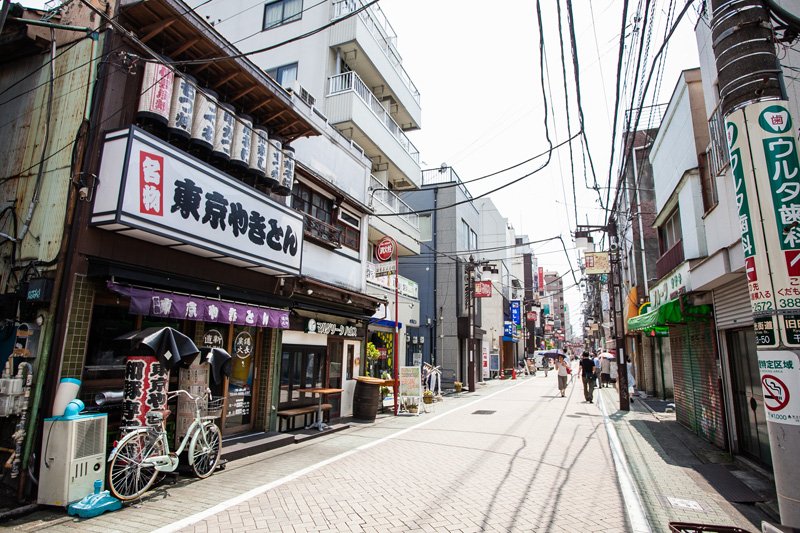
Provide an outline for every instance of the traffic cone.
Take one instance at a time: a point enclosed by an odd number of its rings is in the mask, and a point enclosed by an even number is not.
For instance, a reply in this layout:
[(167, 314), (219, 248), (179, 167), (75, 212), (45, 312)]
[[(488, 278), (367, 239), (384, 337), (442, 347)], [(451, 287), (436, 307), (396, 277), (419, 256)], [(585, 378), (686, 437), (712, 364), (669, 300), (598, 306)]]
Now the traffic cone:
[(516, 369), (513, 369), (512, 367), (512, 380), (518, 379), (517, 378), (517, 374)]

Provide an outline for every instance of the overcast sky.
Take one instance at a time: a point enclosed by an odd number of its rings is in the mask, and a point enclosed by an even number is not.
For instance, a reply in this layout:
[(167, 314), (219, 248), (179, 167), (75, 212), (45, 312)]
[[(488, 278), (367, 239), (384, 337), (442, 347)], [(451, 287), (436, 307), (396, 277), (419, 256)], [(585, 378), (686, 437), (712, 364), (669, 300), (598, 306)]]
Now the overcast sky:
[[(540, 70), (539, 37), (535, 0), (504, 0), (490, 4), (461, 0), (381, 0), (379, 4), (398, 36), (397, 45), (406, 70), (422, 95), (422, 129), (408, 134), (421, 153), (424, 168), (451, 165), (465, 182), (517, 164), (548, 150), (546, 132), (554, 145), (568, 138), (556, 1), (542, 0), (545, 41), (545, 85), (548, 95), (549, 129), (544, 126), (545, 103), (542, 97)], [(561, 235), (569, 247), (569, 262), (558, 241), (534, 247), (541, 266), (562, 273), (578, 263), (571, 236), (577, 219), (582, 224), (602, 224), (605, 218), (596, 193), (584, 185), (595, 181), (585, 164), (579, 140), (572, 142), (575, 177), (574, 189), (568, 145), (556, 150), (549, 165), (543, 170), (489, 196), (518, 232), (536, 240)], [(585, 129), (600, 191), (604, 199), (607, 195), (622, 0), (573, 0)], [(660, 76), (655, 76), (643, 105), (667, 103), (681, 70), (698, 66), (697, 52), (693, 29), (698, 17), (693, 5), (670, 42)], [(654, 0), (652, 31), (645, 32), (646, 52), (640, 86), (650, 70), (655, 53), (662, 44), (669, 16), (683, 7), (683, 0), (670, 10), (670, 0)], [(530, 173), (546, 161), (543, 157), (512, 170), (467, 186), (475, 197)], [(579, 123), (564, 0), (562, 13), (571, 132), (577, 132)], [(630, 2), (626, 31), (628, 44), (642, 22), (634, 23), (637, 2)], [(577, 288), (567, 293), (573, 324), (577, 324), (581, 298)], [(633, 61), (627, 76), (620, 120), (629, 106)], [(44, 0), (26, 0), (24, 5), (43, 6)]]

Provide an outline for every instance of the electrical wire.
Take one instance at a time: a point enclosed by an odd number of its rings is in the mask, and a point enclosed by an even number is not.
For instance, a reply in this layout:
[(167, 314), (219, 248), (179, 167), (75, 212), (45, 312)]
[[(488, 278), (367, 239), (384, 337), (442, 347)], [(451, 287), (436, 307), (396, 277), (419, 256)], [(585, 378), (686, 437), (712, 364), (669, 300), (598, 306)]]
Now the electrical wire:
[[(556, 0), (557, 15), (558, 23), (559, 46), (561, 63), (563, 88), (564, 92), (566, 120), (567, 136), (571, 138), (571, 129), (570, 106), (566, 67), (562, 21), (561, 0)], [(574, 157), (571, 141), (568, 146), (569, 148), (569, 159), (571, 178), (573, 202), (575, 221), (575, 225), (578, 226), (577, 194), (575, 178)]]

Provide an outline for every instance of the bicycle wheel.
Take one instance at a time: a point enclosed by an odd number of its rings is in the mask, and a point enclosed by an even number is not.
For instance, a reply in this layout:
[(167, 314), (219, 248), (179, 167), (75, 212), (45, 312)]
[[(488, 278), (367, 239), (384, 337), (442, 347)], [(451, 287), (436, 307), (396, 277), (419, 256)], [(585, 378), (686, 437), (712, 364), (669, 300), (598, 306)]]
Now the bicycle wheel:
[(117, 445), (117, 453), (110, 463), (108, 473), (108, 483), (111, 494), (118, 499), (125, 501), (137, 498), (147, 491), (153, 483), (158, 473), (154, 466), (143, 465), (142, 462), (151, 456), (164, 454), (164, 447), (162, 438), (156, 438), (147, 431), (134, 431), (124, 436)]
[(221, 452), (221, 434), (219, 429), (212, 421), (200, 427), (196, 430), (191, 442), (189, 450), (189, 461), (197, 478), (205, 478), (212, 474), (219, 460)]

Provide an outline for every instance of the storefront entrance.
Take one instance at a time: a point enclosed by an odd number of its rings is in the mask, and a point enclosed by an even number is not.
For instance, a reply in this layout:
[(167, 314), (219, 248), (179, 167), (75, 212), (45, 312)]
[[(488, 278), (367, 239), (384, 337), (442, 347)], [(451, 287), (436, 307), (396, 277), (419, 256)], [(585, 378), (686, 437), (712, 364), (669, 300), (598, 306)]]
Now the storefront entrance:
[(315, 403), (316, 399), (311, 395), (300, 392), (298, 389), (317, 387), (322, 387), (323, 383), (326, 354), (326, 346), (313, 346), (284, 344), (282, 350), (280, 373), (280, 389), (279, 410), (292, 406)]
[(771, 455), (764, 408), (763, 396), (758, 365), (754, 329), (751, 327), (742, 329), (725, 331), (731, 371), (732, 389), (737, 438), (739, 451), (756, 459), (765, 464), (771, 464)]

